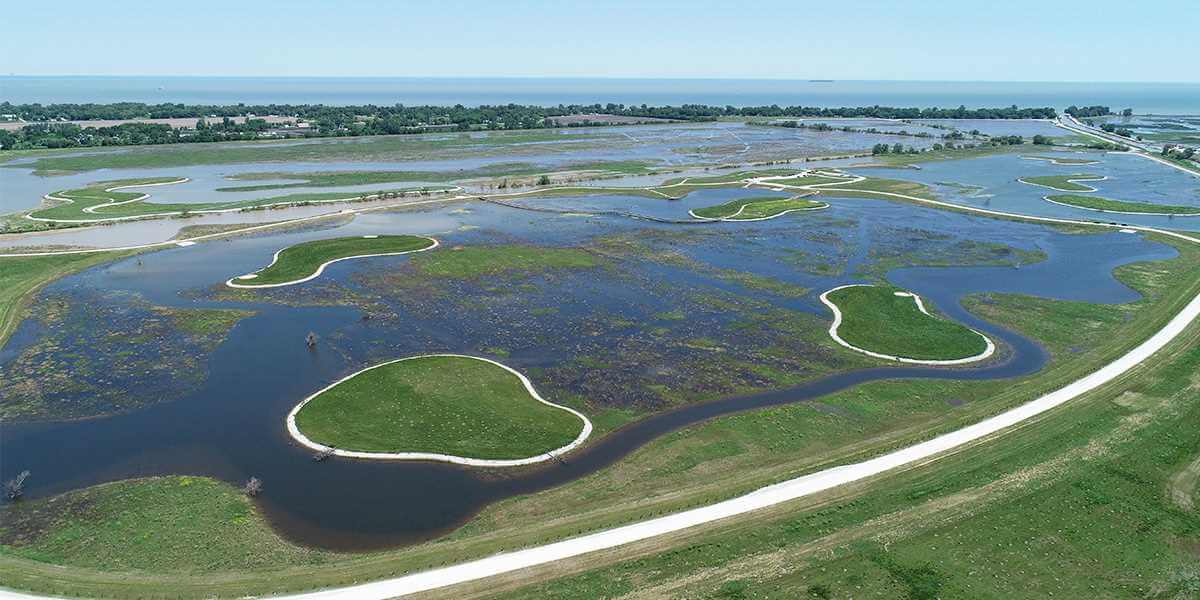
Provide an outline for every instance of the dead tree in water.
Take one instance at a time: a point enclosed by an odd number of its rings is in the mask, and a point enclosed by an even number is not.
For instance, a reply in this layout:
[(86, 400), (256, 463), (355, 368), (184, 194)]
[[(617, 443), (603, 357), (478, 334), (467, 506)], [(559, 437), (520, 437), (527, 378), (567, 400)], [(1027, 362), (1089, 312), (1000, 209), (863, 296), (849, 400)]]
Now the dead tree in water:
[(243, 491), (247, 496), (254, 497), (260, 494), (263, 488), (262, 482), (256, 477), (251, 477), (243, 487)]
[(305, 338), (305, 343), (309, 349), (315, 348), (318, 339), (317, 335), (313, 332), (309, 332)]
[(18, 500), (23, 494), (25, 481), (30, 475), (30, 471), (24, 470), (14, 478), (9, 480), (4, 483), (4, 493), (6, 498), (10, 500)]

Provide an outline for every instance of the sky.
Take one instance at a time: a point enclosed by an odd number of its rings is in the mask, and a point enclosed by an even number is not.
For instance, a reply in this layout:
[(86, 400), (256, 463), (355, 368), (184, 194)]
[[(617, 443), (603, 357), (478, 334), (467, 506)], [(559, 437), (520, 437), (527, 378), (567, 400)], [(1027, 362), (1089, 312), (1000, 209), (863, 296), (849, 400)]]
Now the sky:
[(822, 2), (771, 0), (740, 2), (627, 0), (549, 2), (518, 0), (368, 1), (253, 0), (189, 3), (132, 1), (58, 0), (51, 2), (16, 2), (5, 9), (6, 30), (0, 38), (0, 75), (66, 75), (574, 77), (740, 78), (990, 81), (1200, 81), (1200, 7), (1195, 0), (1159, 0), (1149, 3), (1107, 0), (878, 1)]

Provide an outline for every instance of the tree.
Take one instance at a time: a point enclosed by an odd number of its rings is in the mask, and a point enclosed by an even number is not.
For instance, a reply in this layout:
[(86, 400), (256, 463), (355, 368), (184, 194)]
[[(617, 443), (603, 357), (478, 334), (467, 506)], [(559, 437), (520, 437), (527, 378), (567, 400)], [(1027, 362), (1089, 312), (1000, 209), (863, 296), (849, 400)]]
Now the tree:
[(1130, 108), (1126, 108), (1122, 110), (1121, 115), (1124, 117), (1131, 117), (1133, 114), (1133, 110)]
[(23, 495), (25, 482), (30, 475), (30, 471), (24, 470), (14, 478), (9, 480), (4, 483), (4, 493), (6, 498), (10, 500), (17, 500)]
[(1036, 145), (1050, 145), (1053, 143), (1049, 137), (1038, 134), (1040, 135), (1034, 135), (1032, 139), (1032, 143)]
[(243, 485), (243, 491), (247, 496), (254, 497), (260, 494), (263, 488), (262, 482), (256, 477), (252, 477)]

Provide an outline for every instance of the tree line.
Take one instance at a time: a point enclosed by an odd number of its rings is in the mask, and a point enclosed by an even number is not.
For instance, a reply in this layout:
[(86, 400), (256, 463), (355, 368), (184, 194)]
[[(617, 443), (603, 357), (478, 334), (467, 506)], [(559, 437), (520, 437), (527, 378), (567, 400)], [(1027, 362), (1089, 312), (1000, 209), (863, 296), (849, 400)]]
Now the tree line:
[[(965, 108), (906, 108), (875, 106), (830, 108), (776, 105), (744, 107), (691, 104), (664, 106), (609, 104), (540, 106), (520, 105), (445, 106), (365, 105), (347, 106), (272, 104), (195, 105), (171, 103), (151, 104), (127, 102), (107, 104), (17, 104), (1, 102), (0, 113), (26, 122), (38, 122), (13, 131), (0, 131), (0, 146), (3, 150), (224, 141), (261, 138), (272, 127), (260, 119), (252, 119), (236, 125), (227, 117), (249, 117), (255, 115), (280, 115), (309, 123), (312, 127), (290, 134), (314, 137), (403, 134), (437, 131), (506, 130), (559, 127), (553, 117), (598, 113), (635, 117), (646, 117), (705, 122), (723, 117), (826, 117), (916, 119), (1008, 119), (1055, 118), (1054, 108)], [(228, 118), (211, 126), (180, 130), (159, 124), (131, 123), (108, 127), (69, 124), (62, 121), (112, 120), (150, 118), (214, 118)]]

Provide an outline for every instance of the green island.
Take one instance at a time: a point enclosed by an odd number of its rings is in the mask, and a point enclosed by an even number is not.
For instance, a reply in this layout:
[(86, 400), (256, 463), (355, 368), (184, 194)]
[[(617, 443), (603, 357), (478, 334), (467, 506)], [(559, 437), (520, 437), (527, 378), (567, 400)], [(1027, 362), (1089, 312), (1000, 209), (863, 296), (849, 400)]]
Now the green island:
[(1033, 160), (1038, 160), (1047, 161), (1057, 165), (1088, 165), (1100, 162), (1095, 159), (1056, 156), (1038, 155), (1023, 155), (1022, 158)]
[(977, 356), (985, 352), (989, 345), (984, 337), (963, 325), (922, 312), (913, 294), (890, 286), (857, 285), (836, 289), (823, 296), (841, 312), (842, 320), (835, 333), (846, 342), (857, 348), (880, 354), (918, 360), (956, 360)]
[(297, 428), (305, 436), (319, 444), (343, 450), (378, 453), (432, 453), (479, 459), (520, 459), (534, 457), (571, 443), (580, 434), (581, 420), (576, 415), (538, 400), (514, 373), (489, 361), (463, 356), (428, 356), (399, 360), (364, 370), (316, 394), (294, 415)]
[(428, 237), (405, 235), (380, 235), (347, 237), (312, 241), (288, 247), (278, 252), (270, 265), (256, 272), (231, 279), (228, 283), (232, 287), (267, 287), (298, 283), (316, 277), (328, 263), (358, 257), (402, 254), (429, 249), (437, 245), (436, 241)]
[(801, 211), (814, 210), (827, 207), (826, 203), (811, 200), (799, 197), (783, 198), (771, 196), (743, 198), (716, 205), (691, 211), (692, 216), (708, 219), (741, 220), (762, 220), (780, 216), (791, 211)]
[(417, 255), (409, 262), (418, 273), (429, 277), (455, 279), (475, 279), (488, 276), (536, 274), (553, 269), (587, 269), (602, 265), (602, 257), (584, 249), (543, 247), (527, 245), (488, 245), (450, 248), (442, 251)]
[(169, 184), (183, 181), (177, 178), (150, 178), (146, 179), (130, 179), (97, 183), (83, 188), (57, 192), (50, 195), (51, 199), (68, 200), (51, 207), (38, 209), (29, 213), (33, 219), (69, 223), (163, 216), (183, 216), (202, 211), (221, 211), (248, 210), (280, 206), (297, 206), (320, 202), (351, 201), (411, 193), (430, 192), (429, 188), (413, 188), (382, 190), (377, 192), (332, 192), (300, 193), (231, 202), (185, 203), (165, 204), (149, 202), (146, 193), (115, 191), (119, 188)]
[[(271, 180), (272, 183), (242, 185), (217, 188), (217, 192), (243, 192), (304, 187), (325, 187), (371, 185), (404, 182), (447, 182), (471, 179), (530, 176), (543, 174), (588, 172), (617, 175), (640, 175), (652, 172), (650, 163), (643, 161), (595, 161), (565, 164), (549, 170), (545, 167), (529, 163), (502, 163), (474, 169), (463, 169), (448, 171), (333, 171), (291, 172), (285, 171), (244, 173), (232, 175), (228, 178), (235, 181)], [(289, 180), (282, 183), (274, 180)]]
[(1106, 212), (1141, 214), (1156, 214), (1160, 215), (1193, 216), (1200, 215), (1200, 207), (1173, 205), (1164, 205), (1149, 203), (1118, 200), (1101, 197), (1065, 194), (1046, 196), (1047, 201), (1081, 208)]
[(1038, 176), (1018, 178), (1018, 182), (1045, 187), (1060, 191), (1087, 192), (1094, 192), (1097, 188), (1076, 182), (1083, 181), (1098, 181), (1105, 180), (1104, 176), (1092, 174), (1075, 174), (1073, 175)]

